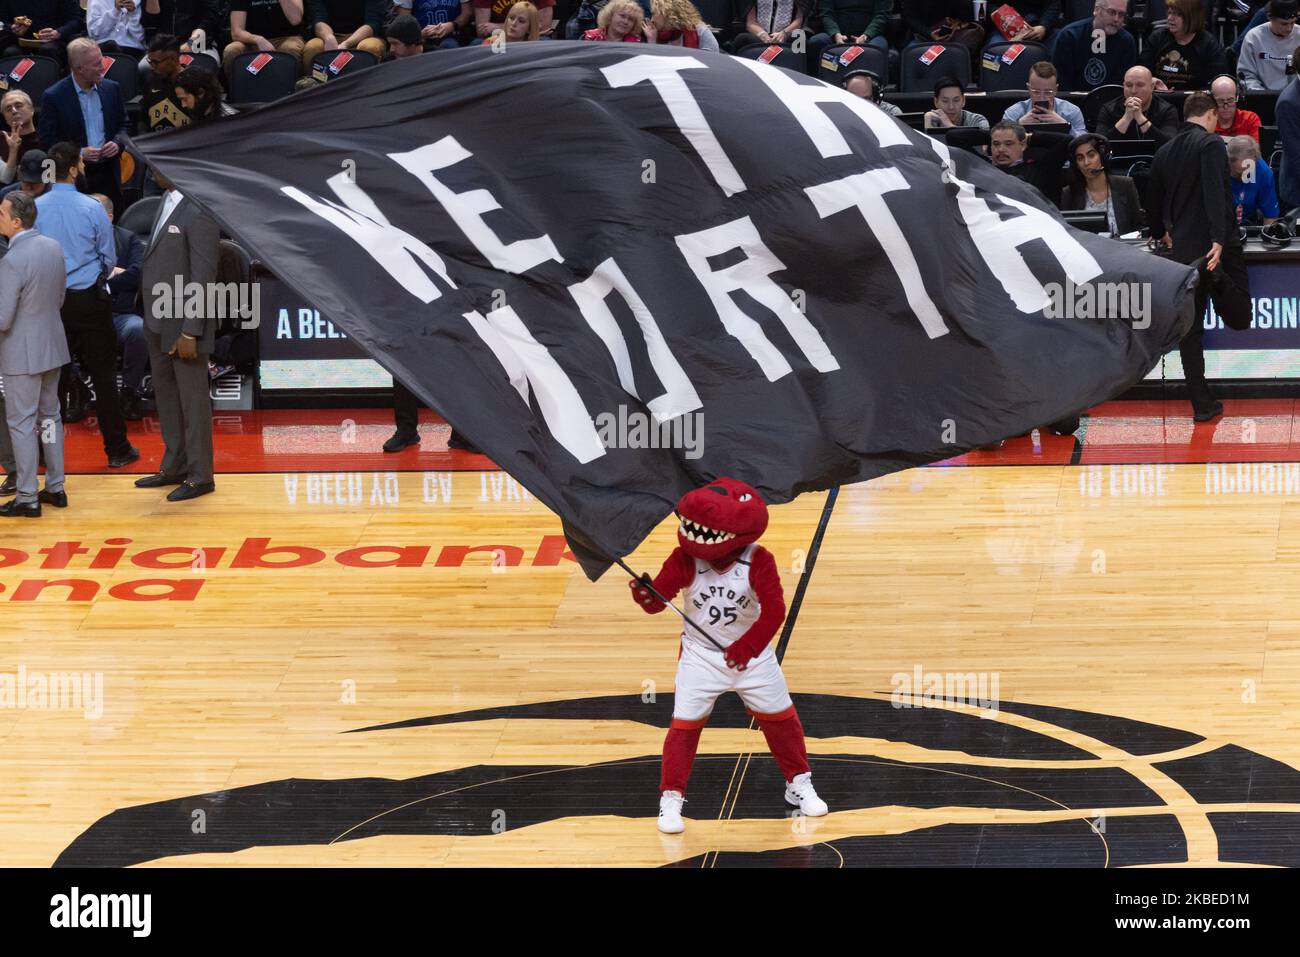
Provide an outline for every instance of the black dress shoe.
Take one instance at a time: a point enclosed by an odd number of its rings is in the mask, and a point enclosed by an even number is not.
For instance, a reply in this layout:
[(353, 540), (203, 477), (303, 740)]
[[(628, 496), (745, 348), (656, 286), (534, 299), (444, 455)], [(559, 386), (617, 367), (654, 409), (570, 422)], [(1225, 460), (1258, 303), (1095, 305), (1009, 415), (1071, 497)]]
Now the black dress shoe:
[(167, 500), (174, 502), (192, 499), (215, 491), (215, 482), (210, 482), (195, 484), (186, 480), (166, 496)]
[(34, 503), (19, 503), (16, 499), (0, 506), (0, 517), (9, 518), (40, 518), (42, 513), (39, 501)]
[(134, 462), (140, 458), (140, 453), (138, 449), (133, 446), (129, 446), (128, 451), (114, 455), (109, 456), (108, 461), (108, 467), (113, 468), (121, 468)]
[(479, 448), (454, 429), (453, 428), (448, 440), (448, 449), (460, 450), (476, 454), (483, 454)]
[(130, 421), (139, 421), (143, 419), (142, 397), (135, 390), (123, 387), (120, 394), (120, 407), (124, 419)]
[(1223, 414), (1224, 409), (1222, 403), (1216, 400), (1212, 405), (1202, 406), (1198, 407), (1194, 405), (1194, 422), (1208, 422)]
[(57, 508), (66, 508), (68, 504), (67, 496), (65, 491), (51, 492), (46, 489), (42, 489), (38, 494), (38, 502), (50, 505)]
[(413, 445), (418, 445), (420, 441), (420, 437), (418, 433), (414, 433), (408, 434), (400, 432), (395, 432), (393, 436), (383, 444), (383, 451), (387, 453), (395, 453)]
[(134, 483), (135, 487), (142, 488), (154, 488), (181, 484), (185, 481), (183, 477), (178, 475), (172, 475), (159, 471), (159, 472), (137, 479)]
[(16, 494), (17, 490), (17, 478), (15, 473), (7, 473), (5, 480), (0, 485), (0, 496), (11, 496)]

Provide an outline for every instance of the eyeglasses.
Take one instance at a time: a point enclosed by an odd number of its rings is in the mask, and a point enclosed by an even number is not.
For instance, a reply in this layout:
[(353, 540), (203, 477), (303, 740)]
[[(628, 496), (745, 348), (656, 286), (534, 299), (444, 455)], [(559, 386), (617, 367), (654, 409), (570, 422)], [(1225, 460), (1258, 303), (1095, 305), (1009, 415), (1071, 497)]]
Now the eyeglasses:
[(1234, 105), (1237, 103), (1236, 98), (1216, 99), (1214, 101), (1218, 106), (1223, 107)]

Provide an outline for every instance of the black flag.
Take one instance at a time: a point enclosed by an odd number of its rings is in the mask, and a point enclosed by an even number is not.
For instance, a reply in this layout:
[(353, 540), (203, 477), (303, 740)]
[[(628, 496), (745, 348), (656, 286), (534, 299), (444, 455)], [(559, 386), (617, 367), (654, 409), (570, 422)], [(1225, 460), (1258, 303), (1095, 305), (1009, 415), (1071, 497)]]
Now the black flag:
[(1189, 326), (1195, 271), (1109, 240), (1069, 230), (1035, 190), (972, 156), (905, 128), (873, 105), (826, 84), (758, 62), (673, 47), (555, 41), (436, 52), (381, 66), (212, 125), (141, 138), (137, 148), (244, 246), (562, 517), (575, 552), (592, 578), (639, 543), (689, 488), (723, 473), (750, 482), (772, 502), (930, 462), (1070, 415), (1119, 393), (1147, 373)]

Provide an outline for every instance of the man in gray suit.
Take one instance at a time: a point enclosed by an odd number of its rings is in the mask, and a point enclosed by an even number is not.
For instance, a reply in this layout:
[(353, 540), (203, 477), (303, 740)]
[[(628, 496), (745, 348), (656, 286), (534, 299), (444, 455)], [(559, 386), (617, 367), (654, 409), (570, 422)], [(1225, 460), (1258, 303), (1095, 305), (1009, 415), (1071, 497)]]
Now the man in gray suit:
[[(9, 239), (10, 247), (0, 263), (0, 373), (4, 378), (7, 396), (5, 416), (17, 466), (17, 498), (0, 507), (0, 517), (40, 517), (42, 502), (62, 509), (68, 502), (64, 491), (63, 428), (59, 406), (58, 383), (61, 367), (71, 361), (60, 315), (67, 278), (63, 253), (59, 243), (33, 230), (37, 214), (36, 204), (28, 195), (15, 191), (0, 201), (0, 233)], [(38, 492), (39, 443), (45, 447), (46, 487)]]
[(186, 316), (184, 297), (176, 294), (191, 283), (204, 292), (204, 301), (217, 278), (220, 235), (218, 224), (155, 170), (156, 181), (166, 190), (143, 262), (141, 281), (144, 309), (145, 334), (165, 449), (158, 472), (135, 481), (137, 487), (179, 486), (167, 495), (169, 502), (188, 500), (214, 491), (211, 399), (209, 390), (208, 359), (215, 341), (217, 316), (204, 310), (203, 317)]

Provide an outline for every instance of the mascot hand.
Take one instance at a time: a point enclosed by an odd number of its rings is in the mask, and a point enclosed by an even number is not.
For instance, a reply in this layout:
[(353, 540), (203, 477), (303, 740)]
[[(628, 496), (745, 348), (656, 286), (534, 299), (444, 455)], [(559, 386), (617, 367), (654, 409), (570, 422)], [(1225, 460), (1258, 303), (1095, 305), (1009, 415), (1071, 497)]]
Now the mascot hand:
[(662, 612), (667, 606), (655, 596), (647, 586), (650, 579), (646, 576), (641, 579), (634, 579), (629, 581), (629, 586), (632, 590), (633, 598), (647, 614), (656, 614)]
[(728, 668), (735, 668), (739, 671), (744, 671), (757, 653), (745, 642), (739, 640), (734, 642), (725, 649), (724, 656)]

